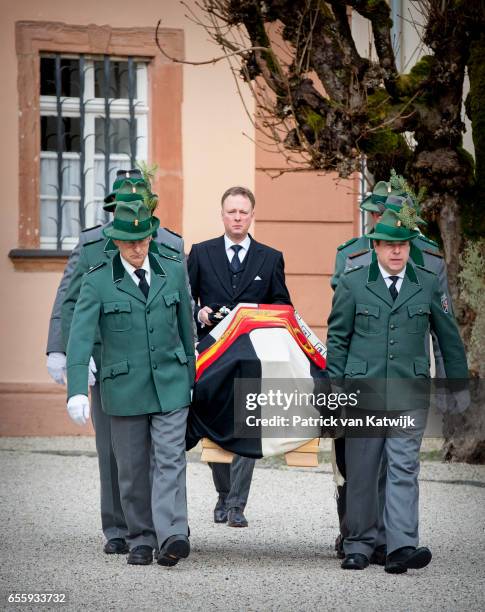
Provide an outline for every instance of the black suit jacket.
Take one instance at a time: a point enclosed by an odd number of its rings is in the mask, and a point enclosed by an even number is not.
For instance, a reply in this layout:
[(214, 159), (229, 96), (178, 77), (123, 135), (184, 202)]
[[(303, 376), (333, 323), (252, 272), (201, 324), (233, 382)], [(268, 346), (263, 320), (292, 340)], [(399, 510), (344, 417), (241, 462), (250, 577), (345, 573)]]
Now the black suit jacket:
[(210, 327), (200, 328), (197, 317), (200, 308), (204, 306), (225, 305), (231, 308), (242, 302), (268, 304), (282, 304), (291, 305), (291, 299), (285, 282), (284, 261), (282, 253), (251, 238), (250, 246), (244, 260), (244, 269), (239, 280), (237, 290), (233, 292), (232, 281), (223, 236), (196, 244), (194, 244), (189, 255), (187, 262), (192, 295), (196, 305), (195, 316), (198, 326), (199, 338), (203, 337), (210, 331)]

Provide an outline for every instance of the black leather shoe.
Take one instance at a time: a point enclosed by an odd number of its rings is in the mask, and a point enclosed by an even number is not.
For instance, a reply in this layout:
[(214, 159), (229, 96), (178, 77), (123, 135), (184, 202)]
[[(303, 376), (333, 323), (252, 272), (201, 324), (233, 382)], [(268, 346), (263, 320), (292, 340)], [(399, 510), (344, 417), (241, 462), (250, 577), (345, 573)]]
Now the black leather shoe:
[(141, 545), (133, 548), (129, 553), (127, 561), (128, 564), (139, 565), (147, 565), (152, 563), (153, 559), (153, 551), (152, 547), (145, 545)]
[(219, 498), (214, 509), (214, 523), (227, 523), (227, 510), (225, 506), (225, 498), (219, 496)]
[(369, 560), (370, 564), (374, 564), (384, 566), (386, 562), (387, 552), (386, 545), (380, 545), (375, 548)]
[(367, 557), (363, 554), (357, 553), (346, 555), (344, 560), (341, 564), (341, 569), (352, 570), (362, 570), (369, 566), (369, 561)]
[(237, 507), (235, 507), (228, 510), (227, 522), (228, 526), (240, 528), (248, 526), (248, 522), (244, 515), (243, 510)]
[(107, 554), (126, 554), (129, 552), (129, 548), (126, 542), (123, 538), (112, 538), (107, 541), (103, 547), (103, 551)]
[(336, 554), (338, 559), (343, 559), (345, 558), (345, 554), (343, 548), (343, 538), (341, 534), (339, 534), (336, 539), (335, 542), (335, 548)]
[(408, 569), (419, 569), (423, 568), (429, 564), (432, 558), (432, 552), (426, 547), (415, 548), (413, 547), (404, 547), (392, 552), (392, 553), (386, 557), (385, 570), (387, 573), (398, 574), (407, 572)]
[(190, 552), (190, 543), (188, 537), (184, 535), (173, 535), (168, 538), (160, 548), (157, 559), (157, 563), (163, 566), (172, 567), (178, 563), (179, 559), (188, 557)]

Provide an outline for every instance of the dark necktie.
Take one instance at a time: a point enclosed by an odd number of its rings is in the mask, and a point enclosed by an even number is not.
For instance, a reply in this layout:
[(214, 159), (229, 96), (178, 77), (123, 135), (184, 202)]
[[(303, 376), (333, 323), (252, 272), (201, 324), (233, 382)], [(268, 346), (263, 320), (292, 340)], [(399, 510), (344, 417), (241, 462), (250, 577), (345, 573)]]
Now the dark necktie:
[(138, 286), (146, 298), (148, 298), (149, 288), (149, 286), (147, 282), (145, 277), (146, 271), (143, 269), (137, 269), (136, 271), (135, 269), (135, 274), (140, 280)]
[(232, 245), (231, 248), (234, 252), (234, 255), (230, 263), (230, 267), (232, 272), (234, 273), (238, 273), (241, 269), (242, 265), (240, 260), (239, 257), (239, 251), (243, 249), (241, 248), (244, 248), (239, 245)]
[(395, 301), (398, 295), (398, 291), (396, 287), (396, 284), (399, 278), (399, 276), (389, 276), (392, 282), (390, 286), (389, 287), (389, 291), (393, 300), (394, 301)]

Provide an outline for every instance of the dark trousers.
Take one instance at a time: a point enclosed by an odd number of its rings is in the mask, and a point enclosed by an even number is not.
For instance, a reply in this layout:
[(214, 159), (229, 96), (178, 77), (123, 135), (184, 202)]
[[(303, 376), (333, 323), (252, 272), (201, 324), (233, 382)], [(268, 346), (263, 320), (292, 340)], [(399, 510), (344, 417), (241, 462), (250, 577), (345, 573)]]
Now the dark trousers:
[(255, 463), (255, 459), (235, 455), (231, 464), (223, 463), (208, 463), (211, 468), (215, 487), (220, 497), (226, 500), (226, 508), (238, 507), (244, 509), (246, 505), (249, 493)]

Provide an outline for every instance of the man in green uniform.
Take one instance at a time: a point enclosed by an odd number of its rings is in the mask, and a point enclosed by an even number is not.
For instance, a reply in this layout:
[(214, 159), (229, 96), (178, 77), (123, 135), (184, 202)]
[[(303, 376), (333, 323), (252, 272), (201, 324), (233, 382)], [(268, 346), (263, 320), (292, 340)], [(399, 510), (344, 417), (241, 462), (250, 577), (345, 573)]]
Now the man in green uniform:
[[(399, 379), (425, 379), (429, 377), (429, 361), (425, 346), (425, 338), (429, 327), (436, 333), (442, 350), (445, 371), (448, 378), (466, 379), (468, 375), (465, 352), (453, 315), (448, 305), (448, 296), (443, 296), (438, 277), (426, 268), (409, 264), (410, 241), (418, 234), (406, 207), (398, 213), (392, 210), (386, 211), (371, 235), (377, 259), (368, 266), (358, 266), (345, 272), (337, 285), (328, 322), (327, 351), (327, 369), (332, 378), (358, 378), (386, 380), (386, 410), (395, 410), (399, 399), (406, 403), (396, 392)], [(346, 437), (345, 458), (347, 485), (346, 527), (348, 531), (344, 541), (345, 558), (342, 564), (342, 569), (363, 569), (368, 565), (377, 544), (378, 524), (377, 483), (380, 465), (386, 460), (386, 494), (383, 512), (387, 554), (384, 568), (390, 573), (402, 573), (411, 568), (423, 568), (432, 558), (428, 548), (418, 548), (418, 490), (419, 452), (424, 426), (420, 422), (408, 435), (370, 438)]]
[[(107, 241), (102, 232), (104, 228), (111, 226), (111, 221), (105, 224), (86, 229), (81, 232), (78, 245), (72, 250), (57, 291), (50, 320), (46, 353), (48, 370), (54, 381), (59, 384), (65, 384), (66, 349), (70, 323), (84, 274), (103, 260), (111, 258), (117, 251), (112, 241)], [(93, 350), (93, 359), (90, 360), (91, 416), (94, 428), (100, 480), (101, 526), (106, 539), (103, 549), (106, 554), (124, 554), (129, 551), (125, 541), (126, 526), (121, 506), (118, 484), (117, 469), (111, 442), (110, 418), (102, 411), (99, 384), (99, 342)], [(134, 198), (147, 198), (151, 210), (156, 207), (157, 196), (151, 192), (151, 185), (149, 180), (139, 169), (117, 170), (111, 193), (106, 196), (104, 208), (107, 212), (113, 212), (117, 203), (115, 199), (119, 193), (119, 200)], [(155, 241), (165, 250), (185, 262), (183, 241), (181, 237), (168, 229), (159, 227)], [(70, 417), (78, 424), (83, 425), (89, 420), (76, 411), (70, 413)]]
[[(102, 408), (111, 418), (111, 438), (118, 468), (118, 479), (122, 506), (128, 531), (126, 539), (130, 549), (128, 564), (150, 564), (156, 548), (159, 565), (174, 565), (189, 554), (185, 480), (185, 436), (187, 412), (195, 373), (195, 363), (191, 305), (183, 264), (169, 254), (149, 252), (150, 242), (159, 224), (142, 201), (118, 202), (112, 226), (104, 229), (105, 236), (113, 241), (118, 250), (111, 259), (102, 261), (84, 276), (70, 329), (67, 353), (68, 410), (89, 413), (87, 390), (88, 366), (98, 328), (101, 342), (100, 377)], [(150, 453), (154, 455), (153, 488), (150, 475)]]
[[(372, 227), (380, 220), (384, 211), (388, 209), (399, 212), (405, 204), (412, 211), (415, 207), (413, 199), (406, 191), (407, 185), (404, 179), (393, 171), (389, 182), (381, 181), (376, 184), (373, 191), (362, 202), (361, 209), (369, 214)], [(354, 238), (339, 246), (337, 251), (334, 274), (331, 279), (331, 287), (335, 289), (344, 271), (360, 265), (369, 265), (375, 258), (373, 242), (369, 237), (373, 234), (371, 229), (368, 236)], [(413, 264), (424, 266), (437, 274), (443, 294), (450, 296), (444, 259), (436, 243), (418, 231), (410, 244), (410, 259)], [(335, 548), (339, 557), (344, 558), (342, 542), (346, 532), (345, 522), (346, 488), (345, 483), (337, 488), (337, 508), (340, 526), (340, 533), (336, 540)], [(449, 410), (463, 410), (463, 397), (459, 394), (436, 394), (434, 401), (437, 408), (442, 412)], [(436, 336), (432, 333), (433, 350), (436, 374), (437, 378), (446, 378), (440, 348)], [(334, 442), (337, 464), (340, 472), (345, 479), (345, 438), (337, 438)], [(385, 543), (380, 542), (370, 562), (381, 564), (385, 562)], [(385, 495), (384, 485), (380, 481), (379, 488), (380, 506)], [(415, 214), (416, 227), (425, 222)], [(426, 349), (429, 353), (429, 337), (425, 338)], [(381, 537), (383, 533), (383, 527), (381, 522)]]
[[(408, 194), (401, 189), (392, 186), (389, 182), (379, 181), (375, 186), (372, 193), (365, 198), (360, 206), (361, 210), (369, 213), (372, 227), (377, 223), (385, 210), (389, 208), (398, 211), (404, 203), (410, 204)], [(366, 258), (370, 258), (373, 246), (371, 238), (364, 236), (353, 238), (340, 245), (337, 249), (334, 272), (331, 278), (331, 286), (334, 291), (340, 277), (345, 270), (356, 265), (367, 264)], [(439, 276), (444, 276), (443, 282), (446, 282), (443, 258), (436, 243), (418, 232), (412, 242), (411, 258), (416, 264), (425, 266), (437, 272)]]

